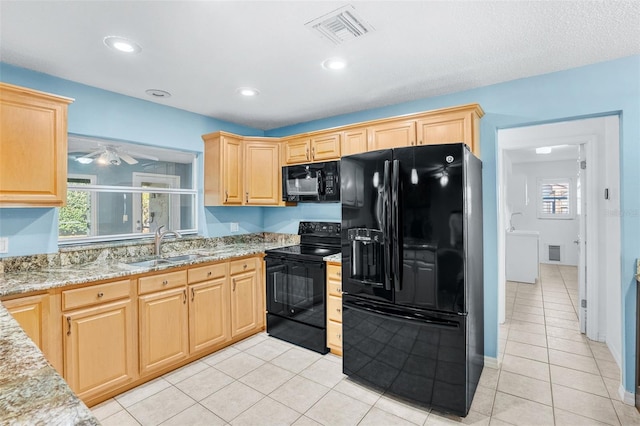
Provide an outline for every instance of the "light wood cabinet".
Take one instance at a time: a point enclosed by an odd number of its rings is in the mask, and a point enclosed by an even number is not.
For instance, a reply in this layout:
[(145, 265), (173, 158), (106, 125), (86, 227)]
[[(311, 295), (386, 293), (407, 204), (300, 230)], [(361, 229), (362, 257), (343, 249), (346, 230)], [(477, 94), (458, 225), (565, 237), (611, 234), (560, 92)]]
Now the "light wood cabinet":
[(63, 206), (66, 201), (67, 159), (67, 106), (74, 100), (3, 83), (0, 83), (0, 207), (16, 206), (29, 207), (42, 207)]
[(315, 134), (311, 136), (291, 139), (285, 142), (284, 146), (285, 151), (284, 160), (285, 164), (295, 164), (336, 160), (340, 159), (341, 151), (341, 132), (334, 132), (332, 133), (325, 133)]
[(244, 204), (249, 205), (277, 205), (281, 203), (282, 194), (281, 189), (281, 177), (279, 150), (279, 142), (251, 141), (245, 141), (244, 185), (245, 189), (245, 197)]
[(42, 294), (3, 301), (3, 305), (16, 320), (29, 337), (40, 349), (48, 359), (49, 342), (48, 338), (50, 321), (49, 314), (49, 296), (46, 294)]
[(205, 205), (209, 206), (244, 205), (254, 205), (267, 206), (282, 205), (280, 155), (280, 146), (279, 139), (273, 138), (259, 138), (243, 137), (223, 132), (215, 132), (202, 136), (205, 144), (204, 164), (205, 172), (204, 186), (205, 200)]
[(403, 120), (399, 121), (394, 121), (373, 125), (367, 127), (367, 150), (370, 151), (415, 145), (416, 137), (416, 124), (415, 120)]
[(473, 153), (479, 157), (479, 122), (482, 112), (478, 105), (472, 105), (449, 109), (445, 112), (434, 114), (417, 120), (417, 140), (418, 145), (424, 145), (462, 142), (468, 145)]
[(338, 355), (342, 355), (342, 288), (341, 263), (327, 262), (327, 346), (331, 352)]
[(342, 156), (350, 155), (365, 152), (367, 151), (367, 132), (365, 128), (360, 128), (358, 129), (353, 129), (345, 131), (342, 138), (341, 150)]
[(222, 345), (231, 339), (229, 308), (230, 301), (229, 294), (229, 281), (227, 275), (227, 262), (189, 269), (189, 350), (190, 354), (207, 350)]
[(230, 262), (231, 298), (231, 336), (235, 337), (259, 328), (262, 320), (262, 311), (265, 310), (260, 308), (260, 301), (263, 299), (259, 292), (261, 288), (257, 265), (258, 263), (258, 258), (249, 258)]
[[(64, 377), (74, 392), (83, 400), (88, 400), (132, 382), (138, 378), (136, 333), (134, 303), (132, 299), (133, 284), (128, 280), (121, 280), (114, 283), (109, 283), (97, 286), (64, 291), (62, 300), (66, 300), (68, 308), (73, 306), (74, 310), (64, 310), (62, 317), (63, 337)], [(99, 298), (103, 297), (107, 300), (121, 299), (104, 303), (96, 302), (93, 295)], [(109, 289), (108, 295), (104, 289)]]
[(144, 277), (138, 279), (139, 336), (140, 374), (142, 376), (155, 372), (187, 358), (189, 351), (187, 288), (187, 271), (183, 270), (172, 272), (167, 272)]
[(223, 132), (217, 132), (202, 136), (205, 144), (204, 155), (204, 197), (205, 205), (242, 205), (244, 196), (243, 175), (244, 147), (241, 137)]

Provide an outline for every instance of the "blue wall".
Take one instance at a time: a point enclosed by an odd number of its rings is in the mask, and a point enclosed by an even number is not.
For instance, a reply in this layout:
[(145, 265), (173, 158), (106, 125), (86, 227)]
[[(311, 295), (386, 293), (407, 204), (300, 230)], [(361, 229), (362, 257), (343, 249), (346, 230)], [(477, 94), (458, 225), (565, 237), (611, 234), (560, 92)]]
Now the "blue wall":
[[(496, 166), (497, 148), (496, 138), (498, 129), (610, 114), (621, 114), (620, 138), (621, 200), (621, 274), (623, 329), (623, 385), (628, 392), (634, 392), (635, 357), (636, 286), (634, 275), (636, 258), (640, 258), (640, 55), (539, 76), (517, 80), (444, 96), (436, 97), (309, 122), (264, 132), (268, 136), (282, 136), (380, 118), (470, 103), (479, 103), (485, 112), (481, 122), (481, 157), (483, 161), (483, 181), (484, 223), (486, 356), (497, 356), (498, 263), (497, 258), (497, 174)], [(271, 216), (270, 221), (279, 222), (278, 214)]]

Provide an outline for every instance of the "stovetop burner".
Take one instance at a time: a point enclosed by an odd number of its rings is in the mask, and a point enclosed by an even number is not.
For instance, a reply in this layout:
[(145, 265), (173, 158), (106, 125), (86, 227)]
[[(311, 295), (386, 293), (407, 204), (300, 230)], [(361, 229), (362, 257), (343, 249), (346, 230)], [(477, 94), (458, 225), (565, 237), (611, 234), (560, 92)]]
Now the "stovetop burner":
[(284, 256), (292, 258), (298, 258), (302, 260), (308, 260), (321, 261), (323, 257), (338, 253), (340, 252), (340, 223), (328, 222), (300, 222), (298, 231), (301, 241), (299, 245), (287, 246), (266, 250), (266, 256)]

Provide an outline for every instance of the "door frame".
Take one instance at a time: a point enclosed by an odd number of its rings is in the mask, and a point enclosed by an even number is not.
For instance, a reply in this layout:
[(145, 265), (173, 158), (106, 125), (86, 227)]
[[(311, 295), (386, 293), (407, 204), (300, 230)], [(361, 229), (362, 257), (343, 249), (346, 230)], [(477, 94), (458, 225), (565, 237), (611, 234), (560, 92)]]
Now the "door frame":
[[(142, 187), (142, 182), (157, 184), (166, 184), (168, 188), (180, 188), (180, 176), (176, 175), (168, 175), (151, 173), (137, 172), (132, 172), (132, 186), (138, 187)], [(180, 229), (180, 202), (176, 203), (175, 197), (179, 197), (181, 195), (169, 194), (169, 198), (170, 230)], [(136, 231), (136, 222), (142, 219), (142, 207), (141, 198), (135, 194), (132, 201), (132, 228), (134, 233), (143, 231)], [(153, 187), (150, 187), (148, 192), (153, 192)]]

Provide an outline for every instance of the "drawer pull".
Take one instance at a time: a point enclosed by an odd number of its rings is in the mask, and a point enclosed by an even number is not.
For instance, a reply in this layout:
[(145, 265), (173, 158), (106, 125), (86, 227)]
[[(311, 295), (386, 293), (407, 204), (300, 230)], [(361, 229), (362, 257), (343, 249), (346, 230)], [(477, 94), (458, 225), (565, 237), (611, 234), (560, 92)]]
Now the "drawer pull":
[(248, 266), (249, 265), (245, 264), (243, 265), (243, 269), (246, 269)]
[(207, 277), (210, 277), (212, 275), (212, 271), (208, 271), (207, 273)]
[(225, 203), (228, 202), (228, 190), (225, 190)]
[(162, 285), (168, 285), (169, 281), (167, 280), (163, 280), (162, 283)]
[(97, 295), (98, 298), (102, 298), (104, 295), (104, 293), (102, 292), (98, 292)]
[(339, 271), (335, 274), (339, 277), (341, 277), (341, 271)]
[(69, 316), (66, 317), (68, 329), (66, 334), (69, 336), (71, 335), (71, 317)]
[(336, 310), (339, 314), (341, 312), (341, 308), (336, 308)]

